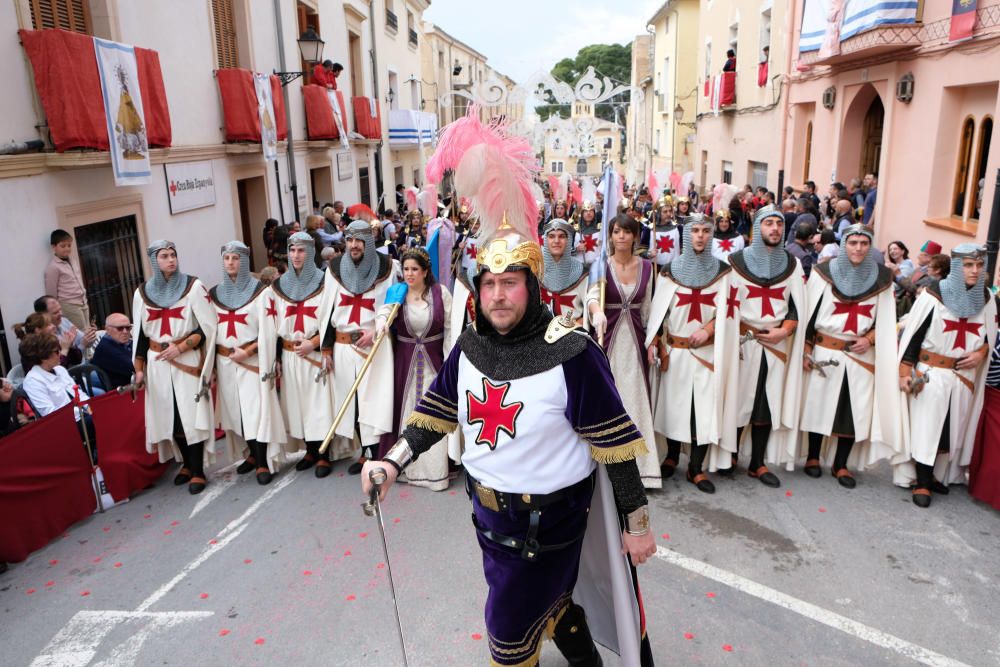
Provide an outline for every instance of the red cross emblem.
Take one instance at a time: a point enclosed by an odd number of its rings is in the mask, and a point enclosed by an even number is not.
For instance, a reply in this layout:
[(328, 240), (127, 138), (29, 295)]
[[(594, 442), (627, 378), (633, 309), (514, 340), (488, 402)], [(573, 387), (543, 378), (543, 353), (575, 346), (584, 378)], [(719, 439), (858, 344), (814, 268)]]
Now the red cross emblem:
[(203, 298), (205, 299), (207, 303), (211, 304), (212, 302), (212, 298), (208, 289), (203, 286), (203, 290), (204, 294)]
[(297, 302), (296, 304), (287, 306), (286, 309), (285, 318), (295, 315), (295, 320), (293, 332), (300, 332), (304, 333), (304, 317), (316, 318), (317, 306), (305, 306), (304, 302)]
[(565, 294), (550, 291), (543, 287), (541, 289), (541, 302), (549, 304), (555, 315), (560, 315), (564, 308), (572, 310), (575, 297), (573, 293)]
[(733, 252), (734, 241), (731, 239), (718, 239), (719, 248), (724, 252)]
[(467, 243), (465, 250), (466, 254), (470, 259), (475, 260), (477, 255), (477, 246), (471, 243)]
[(365, 298), (361, 295), (349, 295), (341, 293), (339, 307), (343, 307), (347, 306), (351, 307), (351, 312), (349, 316), (349, 323), (353, 323), (360, 326), (362, 309), (369, 310), (374, 312), (375, 298)]
[(959, 318), (957, 321), (953, 320), (944, 319), (944, 333), (957, 332), (956, 340), (953, 344), (952, 350), (959, 349), (966, 350), (966, 335), (971, 334), (975, 337), (979, 336), (982, 323), (969, 323), (967, 318)]
[(473, 295), (469, 294), (466, 301), (466, 312), (470, 323), (474, 323), (476, 319), (476, 312), (475, 301)]
[(705, 305), (709, 306), (714, 305), (715, 292), (702, 293), (702, 289), (694, 289), (688, 293), (677, 291), (677, 307), (690, 306), (687, 322), (697, 321), (703, 323), (701, 306)]
[(511, 385), (509, 381), (499, 385), (493, 384), (484, 376), (483, 381), (484, 396), (481, 400), (470, 391), (466, 391), (468, 419), (470, 425), (479, 422), (480, 430), (476, 438), (476, 445), (487, 444), (491, 450), (495, 450), (500, 430), (505, 431), (510, 437), (515, 437), (515, 424), (518, 416), (524, 406), (524, 402), (515, 402), (504, 406), (504, 400)]
[(844, 333), (852, 332), (859, 335), (858, 324), (859, 315), (868, 318), (872, 318), (872, 311), (875, 304), (869, 304), (865, 305), (858, 303), (844, 303), (839, 301), (834, 303), (834, 315), (843, 314), (847, 315), (846, 322), (844, 328)]
[(172, 336), (172, 327), (170, 321), (171, 318), (183, 319), (183, 307), (174, 307), (176, 308), (153, 309), (148, 309), (148, 322), (160, 321), (160, 336)]
[(731, 285), (728, 299), (727, 300), (727, 319), (733, 319), (741, 304), (741, 303), (738, 299), (738, 288)]
[(272, 297), (269, 301), (269, 304), (266, 310), (266, 316), (268, 316), (276, 319), (278, 313), (277, 313), (275, 300)]
[(596, 250), (597, 244), (597, 240), (596, 235), (593, 234), (583, 235), (582, 239), (584, 244), (584, 252), (592, 252)]
[(663, 235), (657, 238), (657, 248), (659, 252), (669, 253), (673, 251), (674, 247), (674, 240), (671, 236), (667, 235)]
[(219, 324), (226, 324), (227, 326), (226, 338), (234, 338), (237, 336), (236, 329), (236, 323), (247, 325), (247, 313), (242, 314), (238, 314), (234, 311), (221, 312), (221, 310), (218, 315)]
[(776, 315), (770, 300), (782, 301), (784, 298), (784, 287), (780, 288), (762, 287), (754, 285), (747, 285), (748, 292), (747, 297), (749, 299), (757, 298), (761, 299), (761, 317), (774, 316)]

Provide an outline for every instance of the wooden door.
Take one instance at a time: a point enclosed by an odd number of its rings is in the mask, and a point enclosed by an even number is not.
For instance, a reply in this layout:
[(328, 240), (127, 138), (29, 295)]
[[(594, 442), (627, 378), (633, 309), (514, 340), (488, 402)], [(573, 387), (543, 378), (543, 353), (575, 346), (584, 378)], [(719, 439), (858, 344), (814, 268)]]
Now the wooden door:
[(866, 114), (864, 122), (863, 139), (859, 177), (869, 174), (878, 174), (884, 118), (884, 107), (879, 97), (875, 97)]

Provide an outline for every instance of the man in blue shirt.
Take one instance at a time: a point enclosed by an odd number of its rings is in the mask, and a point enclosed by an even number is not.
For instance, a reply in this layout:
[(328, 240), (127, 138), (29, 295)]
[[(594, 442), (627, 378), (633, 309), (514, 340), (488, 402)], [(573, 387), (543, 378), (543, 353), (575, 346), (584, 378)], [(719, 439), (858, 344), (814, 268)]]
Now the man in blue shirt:
[(877, 197), (877, 177), (873, 174), (867, 174), (865, 177), (865, 184), (867, 188), (867, 192), (864, 204), (864, 210), (862, 222), (867, 226), (871, 224)]
[(111, 385), (108, 390), (129, 384), (134, 371), (132, 360), (132, 327), (127, 316), (120, 313), (112, 313), (106, 318), (105, 327), (106, 333), (96, 347), (91, 363), (105, 371), (111, 381)]

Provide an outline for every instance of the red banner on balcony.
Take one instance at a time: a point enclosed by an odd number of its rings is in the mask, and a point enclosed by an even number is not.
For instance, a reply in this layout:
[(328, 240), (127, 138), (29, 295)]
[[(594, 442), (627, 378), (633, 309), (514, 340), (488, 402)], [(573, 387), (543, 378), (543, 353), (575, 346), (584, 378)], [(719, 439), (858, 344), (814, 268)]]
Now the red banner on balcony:
[[(79, 147), (109, 151), (108, 131), (94, 46), (93, 37), (73, 32), (54, 29), (37, 31), (20, 30), (18, 34), (32, 66), (36, 87), (45, 112), (52, 141), (58, 153)], [(157, 52), (136, 47), (135, 52), (149, 147), (171, 146), (172, 133), (168, 106)]]
[(721, 76), (720, 95), (719, 106), (724, 107), (733, 105), (735, 103), (736, 83), (736, 72), (723, 72)]
[(135, 492), (147, 488), (158, 480), (167, 469), (168, 464), (159, 462), (158, 454), (148, 454), (145, 444), (145, 426), (144, 403), (145, 391), (137, 393), (137, 399), (134, 403), (129, 394), (107, 393), (90, 401), (98, 446), (100, 467), (103, 472), (106, 488), (116, 502), (122, 501)]
[(768, 73), (768, 62), (767, 61), (759, 63), (758, 68), (758, 78), (757, 83), (758, 87), (765, 87), (767, 83)]
[[(216, 76), (222, 101), (226, 142), (248, 141), (260, 143), (261, 137), (257, 95), (252, 71), (235, 67), (216, 70)], [(270, 79), (278, 141), (287, 139), (287, 127), (283, 95), (279, 78), (272, 75)]]
[(272, 74), (270, 78), (272, 93), (272, 99), (275, 116), (275, 123), (277, 127), (277, 137), (279, 141), (287, 140), (287, 125), (283, 91), (279, 77)]
[[(308, 139), (313, 140), (340, 139), (340, 134), (333, 113), (328, 96), (328, 90), (324, 87), (316, 85), (308, 85), (302, 87), (306, 117)], [(346, 120), (347, 116), (342, 91), (329, 91), (336, 95), (341, 113), (341, 118)]]
[(949, 41), (957, 41), (971, 38), (976, 18), (977, 0), (952, 0), (952, 10), (949, 37)]
[(0, 523), (0, 561), (17, 562), (24, 560), (31, 553), (43, 547), (73, 524), (91, 515), (97, 506), (91, 475), (91, 466), (75, 421), (72, 406), (67, 406), (0, 439), (0, 516), (5, 517)]
[[(352, 97), (352, 106), (354, 114), (356, 131), (367, 139), (380, 139), (382, 136), (382, 130), (379, 101), (366, 97)], [(372, 115), (372, 110), (374, 106), (374, 115)]]

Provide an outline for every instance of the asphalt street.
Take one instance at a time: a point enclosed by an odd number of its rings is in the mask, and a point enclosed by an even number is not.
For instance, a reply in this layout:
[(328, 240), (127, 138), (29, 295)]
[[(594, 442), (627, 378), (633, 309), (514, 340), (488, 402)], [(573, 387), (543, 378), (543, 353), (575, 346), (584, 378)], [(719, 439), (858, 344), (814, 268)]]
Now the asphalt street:
[[(125, 503), (86, 520), (0, 577), (0, 662), (4, 665), (400, 665), (401, 661), (384, 559), (374, 520), (362, 514), (358, 478), (348, 476), (343, 461), (325, 481), (287, 467), (267, 488), (225, 466), (213, 471), (207, 491), (198, 497), (170, 484), (174, 468), (157, 485)], [(709, 497), (681, 479), (667, 481), (664, 490), (650, 493), (659, 554), (639, 571), (656, 664), (751, 665), (1000, 665), (1000, 582), (996, 557), (1000, 550), (1000, 514), (970, 499), (963, 486), (936, 498), (929, 511), (914, 507), (906, 491), (892, 487), (887, 467), (860, 474), (858, 489), (846, 491), (829, 475), (815, 481), (798, 472), (782, 474), (783, 487), (774, 491), (743, 475), (717, 481), (718, 493)], [(392, 569), (410, 665), (488, 665), (482, 610), (486, 590), (463, 484), (459, 479), (444, 493), (398, 484), (384, 505)], [(553, 645), (546, 644), (541, 665), (565, 664)], [(606, 665), (618, 664), (617, 657), (604, 653)]]

